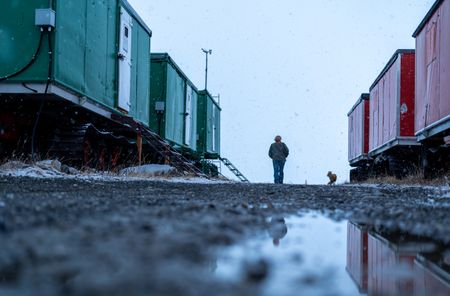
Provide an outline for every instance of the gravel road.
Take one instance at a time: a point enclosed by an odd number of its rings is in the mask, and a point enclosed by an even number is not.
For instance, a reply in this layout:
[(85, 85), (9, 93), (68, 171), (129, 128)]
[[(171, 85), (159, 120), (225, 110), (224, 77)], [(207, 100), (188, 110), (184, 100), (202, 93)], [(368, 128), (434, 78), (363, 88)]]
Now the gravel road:
[(250, 267), (242, 280), (231, 284), (218, 279), (211, 270), (216, 249), (233, 244), (266, 229), (270, 216), (296, 214), (300, 211), (311, 210), (320, 211), (334, 219), (351, 219), (358, 222), (369, 223), (391, 230), (398, 230), (425, 237), (431, 237), (444, 244), (450, 243), (450, 200), (449, 187), (342, 186), (315, 186), (229, 183), (207, 184), (180, 183), (149, 181), (111, 181), (64, 179), (43, 179), (8, 177), (0, 177), (0, 295), (258, 295), (262, 278), (258, 276), (258, 266)]

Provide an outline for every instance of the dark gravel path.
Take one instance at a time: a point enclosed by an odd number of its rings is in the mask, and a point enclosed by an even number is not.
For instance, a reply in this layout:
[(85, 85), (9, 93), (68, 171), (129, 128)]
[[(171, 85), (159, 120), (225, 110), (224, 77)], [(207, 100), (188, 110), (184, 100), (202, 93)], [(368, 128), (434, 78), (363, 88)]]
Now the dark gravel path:
[(147, 181), (97, 181), (0, 177), (0, 295), (82, 295), (245, 295), (257, 293), (258, 285), (248, 280), (238, 284), (227, 284), (214, 277), (209, 268), (213, 259), (214, 248), (232, 244), (265, 228), (269, 217), (275, 214), (294, 214), (301, 210), (320, 210), (336, 219), (350, 219), (382, 226), (391, 230), (399, 230), (449, 243), (450, 239), (450, 200), (447, 189), (437, 188), (335, 186), (331, 187), (319, 186), (256, 184), (191, 184)]

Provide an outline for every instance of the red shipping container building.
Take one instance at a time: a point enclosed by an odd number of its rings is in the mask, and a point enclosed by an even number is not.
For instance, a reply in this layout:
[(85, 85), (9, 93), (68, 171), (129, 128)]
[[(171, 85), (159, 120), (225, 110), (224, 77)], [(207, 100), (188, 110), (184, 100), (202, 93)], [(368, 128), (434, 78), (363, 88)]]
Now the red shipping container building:
[(349, 149), (348, 154), (348, 159), (351, 166), (356, 166), (363, 161), (368, 161), (369, 139), (369, 94), (363, 93), (356, 103), (348, 113), (348, 145)]
[(415, 132), (420, 141), (429, 139), (446, 140), (449, 145), (450, 141), (448, 137), (450, 134), (450, 0), (437, 0), (413, 35), (416, 39), (416, 96), (415, 100), (416, 106)]
[(392, 148), (399, 149), (403, 147), (410, 147), (419, 145), (414, 134), (414, 109), (415, 57), (414, 50), (397, 50), (373, 84), (370, 89), (370, 107), (369, 156), (374, 157), (388, 150), (393, 151)]

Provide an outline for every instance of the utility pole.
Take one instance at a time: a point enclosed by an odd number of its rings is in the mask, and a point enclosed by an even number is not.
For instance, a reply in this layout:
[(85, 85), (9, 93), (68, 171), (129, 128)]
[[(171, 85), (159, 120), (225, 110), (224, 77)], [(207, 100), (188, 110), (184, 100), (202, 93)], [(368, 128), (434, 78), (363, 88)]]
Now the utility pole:
[(205, 77), (205, 90), (207, 90), (207, 85), (208, 69), (208, 55), (211, 55), (212, 54), (212, 50), (211, 49), (207, 50), (202, 48), (202, 50), (205, 54), (206, 56), (206, 60)]

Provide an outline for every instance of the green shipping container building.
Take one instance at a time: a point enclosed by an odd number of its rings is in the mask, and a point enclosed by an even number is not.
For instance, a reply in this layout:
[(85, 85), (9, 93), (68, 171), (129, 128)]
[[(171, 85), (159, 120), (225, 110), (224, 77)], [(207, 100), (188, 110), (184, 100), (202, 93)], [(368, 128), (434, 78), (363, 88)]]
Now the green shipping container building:
[(197, 150), (197, 112), (198, 90), (167, 53), (151, 53), (151, 88), (150, 119), (150, 128), (157, 132), (176, 148), (188, 154), (195, 155)]
[[(128, 3), (124, 0), (108, 0), (96, 1), (80, 0), (76, 1), (58, 0), (12, 0), (2, 2), (0, 12), (0, 94), (41, 94), (45, 92), (50, 96), (71, 102), (109, 118), (113, 112), (125, 113), (147, 125), (149, 121), (150, 75), (150, 49), (151, 31)], [(52, 47), (52, 60), (50, 63), (49, 47)], [(51, 73), (48, 86), (47, 81), (48, 73)]]
[(203, 90), (199, 92), (198, 105), (198, 122), (197, 126), (198, 138), (198, 151), (204, 158), (211, 159), (216, 159), (220, 157), (220, 121), (221, 109), (218, 103), (216, 102), (208, 91)]

